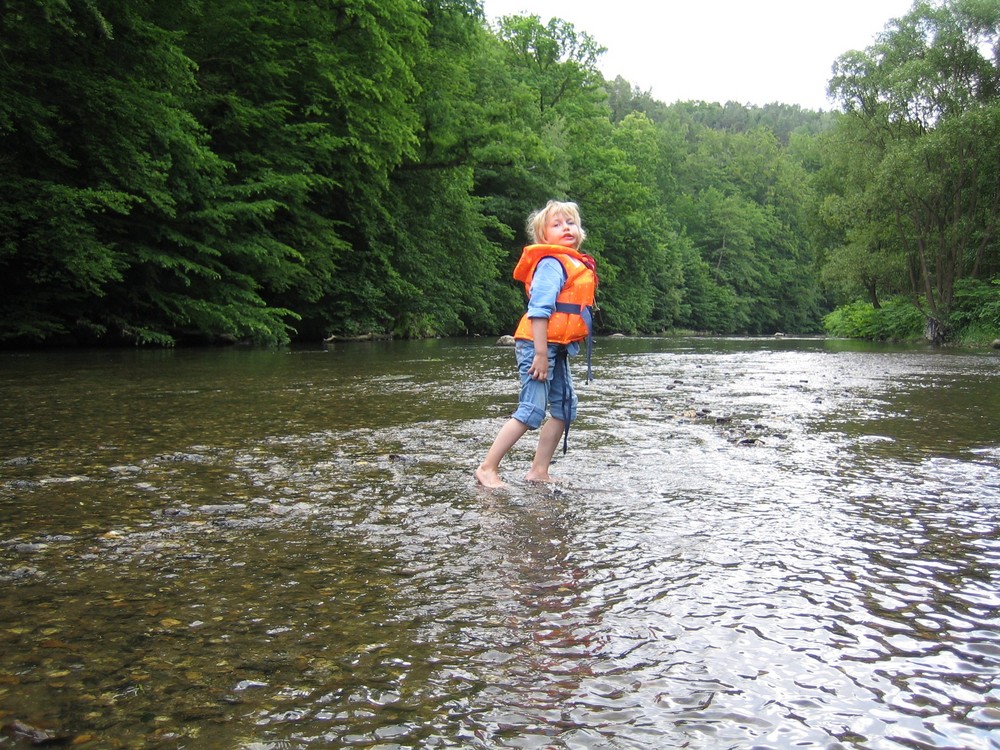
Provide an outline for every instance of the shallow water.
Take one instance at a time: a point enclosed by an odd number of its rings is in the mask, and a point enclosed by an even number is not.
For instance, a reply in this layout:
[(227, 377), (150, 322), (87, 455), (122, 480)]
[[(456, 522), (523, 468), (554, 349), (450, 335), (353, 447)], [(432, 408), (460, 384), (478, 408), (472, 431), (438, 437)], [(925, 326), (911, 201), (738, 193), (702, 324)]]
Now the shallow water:
[(505, 464), (507, 491), (477, 489), (470, 474), (517, 398), (512, 352), (482, 340), (353, 344), (310, 349), (0, 354), (0, 723), (8, 727), (0, 747), (14, 745), (14, 720), (35, 735), (104, 748), (873, 748), (1000, 748), (1000, 356), (807, 340), (601, 339), (595, 352), (596, 382), (579, 386), (582, 414), (552, 472), (564, 479), (556, 489), (523, 484), (534, 441), (525, 438)]

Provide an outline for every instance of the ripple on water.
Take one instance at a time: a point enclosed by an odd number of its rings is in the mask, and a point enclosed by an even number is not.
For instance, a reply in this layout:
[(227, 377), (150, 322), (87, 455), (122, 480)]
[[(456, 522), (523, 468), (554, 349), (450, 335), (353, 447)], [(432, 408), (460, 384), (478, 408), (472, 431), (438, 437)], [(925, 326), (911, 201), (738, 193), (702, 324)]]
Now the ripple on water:
[[(510, 489), (491, 493), (476, 489), (470, 473), (503, 418), (509, 383), (491, 359), (481, 378), (434, 382), (426, 356), (370, 380), (309, 374), (319, 389), (346, 410), (350, 395), (373, 401), (375, 422), (351, 427), (343, 414), (323, 414), (330, 424), (309, 423), (303, 413), (254, 437), (195, 439), (137, 456), (93, 449), (81, 460), (18, 461), (2, 484), (10, 513), (0, 545), (0, 575), (15, 606), (0, 613), (0, 707), (7, 714), (139, 746), (298, 747), (742, 748), (761, 747), (885, 748), (930, 747), (996, 748), (1000, 719), (998, 608), (997, 447), (963, 438), (950, 446), (880, 417), (914, 413), (909, 394), (924, 388), (922, 372), (948, 362), (817, 351), (706, 352), (695, 348), (607, 357), (600, 382), (582, 389), (582, 416), (554, 470), (566, 480), (558, 489), (522, 484), (533, 445), (519, 446), (506, 463)], [(41, 481), (47, 477), (83, 477), (88, 481)], [(288, 390), (296, 405), (309, 388)], [(192, 397), (190, 389), (160, 399)]]

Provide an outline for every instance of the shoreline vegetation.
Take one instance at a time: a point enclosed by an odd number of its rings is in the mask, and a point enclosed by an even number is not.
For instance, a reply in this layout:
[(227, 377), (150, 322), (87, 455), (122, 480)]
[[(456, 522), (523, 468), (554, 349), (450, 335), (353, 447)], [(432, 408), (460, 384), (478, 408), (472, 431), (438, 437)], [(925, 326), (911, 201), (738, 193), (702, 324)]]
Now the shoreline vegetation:
[(718, 335), (770, 335), (777, 331), (977, 346), (1000, 338), (1000, 0), (917, 1), (862, 50), (846, 51), (832, 63), (830, 112), (779, 103), (662, 102), (622, 78), (600, 72), (601, 40), (565, 21), (524, 15), (488, 23), (477, 0), (386, 0), (377, 4), (349, 1), (340, 9), (295, 4), (255, 8), (237, 0), (192, 4), (19, 2), (5, 16), (0, 84), (0, 349), (71, 346), (182, 346), (247, 342), (262, 345), (479, 335), (512, 330), (523, 309), (523, 293), (508, 275), (524, 243), (523, 221), (531, 209), (554, 197), (579, 203), (600, 274), (598, 333), (692, 330)]
[[(669, 339), (686, 338), (702, 339), (797, 340), (837, 340), (938, 348), (971, 351), (1000, 350), (1000, 338), (980, 332), (954, 337), (941, 344), (934, 344), (922, 334), (895, 337), (875, 338), (841, 335), (824, 332), (797, 333), (793, 332), (780, 332), (755, 334), (721, 333), (681, 329), (669, 331), (631, 333), (611, 332), (594, 335), (597, 340), (604, 338)], [(513, 338), (508, 334), (480, 334), (428, 335), (420, 337), (400, 337), (382, 333), (368, 333), (351, 336), (331, 336), (316, 341), (300, 340), (281, 342), (257, 342), (250, 339), (240, 340), (229, 336), (183, 340), (168, 348), (185, 349), (241, 347), (262, 348), (327, 344), (347, 345), (371, 343), (388, 343), (409, 340), (429, 340), (433, 339), (480, 340), (499, 347), (513, 346)], [(31, 343), (15, 346), (0, 346), (0, 354), (17, 354), (71, 350), (148, 348), (125, 342), (110, 343), (103, 342), (84, 345), (73, 344)]]

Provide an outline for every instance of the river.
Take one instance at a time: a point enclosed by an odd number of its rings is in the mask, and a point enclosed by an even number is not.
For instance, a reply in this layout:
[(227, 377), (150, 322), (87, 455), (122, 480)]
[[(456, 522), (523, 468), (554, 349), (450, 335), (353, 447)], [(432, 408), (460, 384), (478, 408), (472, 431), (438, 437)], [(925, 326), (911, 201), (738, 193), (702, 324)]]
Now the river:
[(865, 748), (1000, 749), (1000, 355), (814, 339), (601, 338), (595, 347), (595, 382), (582, 384), (582, 362), (573, 362), (582, 404), (565, 456), (557, 452), (554, 487), (523, 483), (535, 442), (527, 435), (503, 464), (506, 490), (478, 488), (471, 474), (517, 397), (512, 351), (484, 339), (342, 344), (276, 349), (0, 353), (0, 748), (47, 741), (99, 748), (231, 748), (245, 750), (316, 748)]

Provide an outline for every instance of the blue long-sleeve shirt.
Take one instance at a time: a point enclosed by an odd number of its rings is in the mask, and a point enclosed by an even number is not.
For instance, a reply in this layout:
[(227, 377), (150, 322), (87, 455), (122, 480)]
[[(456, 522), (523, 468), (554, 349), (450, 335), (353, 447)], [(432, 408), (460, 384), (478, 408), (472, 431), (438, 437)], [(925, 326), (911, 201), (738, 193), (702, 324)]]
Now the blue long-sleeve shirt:
[(556, 258), (541, 258), (536, 266), (530, 287), (527, 314), (529, 318), (550, 318), (555, 309), (556, 299), (567, 279), (566, 273), (562, 265)]
[[(556, 300), (568, 278), (565, 270), (561, 262), (555, 258), (547, 257), (541, 259), (536, 266), (530, 287), (527, 314), (528, 318), (550, 318), (555, 310)], [(574, 342), (566, 346), (569, 355), (575, 355), (579, 350), (579, 344)]]

